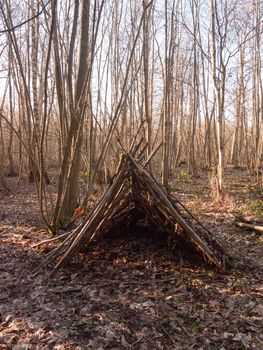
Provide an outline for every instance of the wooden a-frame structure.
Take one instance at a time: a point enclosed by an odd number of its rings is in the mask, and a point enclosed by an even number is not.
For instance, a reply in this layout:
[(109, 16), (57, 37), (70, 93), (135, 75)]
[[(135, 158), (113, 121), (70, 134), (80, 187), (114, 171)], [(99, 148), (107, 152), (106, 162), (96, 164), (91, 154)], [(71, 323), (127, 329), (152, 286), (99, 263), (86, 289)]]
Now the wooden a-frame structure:
[(63, 235), (63, 240), (61, 244), (47, 255), (40, 267), (46, 266), (49, 262), (59, 258), (58, 262), (52, 271), (50, 276), (54, 274), (60, 267), (71, 259), (83, 246), (88, 244), (96, 237), (100, 235), (104, 235), (120, 225), (131, 225), (138, 220), (138, 212), (140, 217), (144, 216), (148, 223), (152, 227), (172, 236), (175, 242), (179, 242), (181, 248), (184, 244), (192, 248), (206, 260), (220, 270), (224, 269), (225, 264), (229, 257), (222, 247), (213, 236), (211, 232), (192, 215), (181, 202), (167, 194), (145, 167), (129, 153), (122, 155), (121, 160), (116, 173), (112, 182), (90, 210), (82, 223), (72, 233)]

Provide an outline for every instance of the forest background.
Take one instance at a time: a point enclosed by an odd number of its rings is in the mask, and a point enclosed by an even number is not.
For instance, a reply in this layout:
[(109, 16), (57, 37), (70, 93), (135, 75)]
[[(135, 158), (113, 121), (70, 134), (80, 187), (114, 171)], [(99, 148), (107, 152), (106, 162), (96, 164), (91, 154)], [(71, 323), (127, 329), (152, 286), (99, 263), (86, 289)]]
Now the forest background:
[(8, 191), (7, 177), (26, 175), (36, 186), (42, 219), (50, 230), (55, 232), (58, 227), (67, 226), (78, 207), (84, 208), (90, 195), (104, 183), (108, 182), (117, 168), (121, 154), (127, 151), (136, 138), (149, 161), (149, 169), (166, 186), (176, 173), (179, 165), (186, 164), (189, 176), (197, 176), (203, 171), (209, 171), (213, 196), (221, 202), (226, 196), (224, 184), (224, 169), (228, 166), (245, 168), (262, 187), (263, 127), (262, 44), (262, 18), (263, 6), (260, 1), (229, 0), (219, 1), (179, 0), (107, 1), (103, 0), (83, 1), (35, 1), (3, 0), (0, 5), (1, 26), (0, 31), (1, 96), (0, 135), (0, 172), (1, 186)]

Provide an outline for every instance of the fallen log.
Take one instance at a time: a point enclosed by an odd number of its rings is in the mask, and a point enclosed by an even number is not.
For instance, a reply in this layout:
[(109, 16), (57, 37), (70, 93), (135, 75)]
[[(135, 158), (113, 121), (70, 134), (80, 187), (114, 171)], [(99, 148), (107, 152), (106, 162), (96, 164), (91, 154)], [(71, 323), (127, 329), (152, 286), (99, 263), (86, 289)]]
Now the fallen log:
[(256, 224), (260, 226), (263, 226), (263, 217), (248, 215), (244, 215), (246, 216), (239, 216), (235, 219), (237, 220), (235, 221), (242, 222), (250, 224)]
[(249, 229), (256, 231), (260, 233), (263, 233), (263, 226), (255, 225), (254, 224), (250, 224), (242, 222), (235, 222), (235, 224), (237, 227)]

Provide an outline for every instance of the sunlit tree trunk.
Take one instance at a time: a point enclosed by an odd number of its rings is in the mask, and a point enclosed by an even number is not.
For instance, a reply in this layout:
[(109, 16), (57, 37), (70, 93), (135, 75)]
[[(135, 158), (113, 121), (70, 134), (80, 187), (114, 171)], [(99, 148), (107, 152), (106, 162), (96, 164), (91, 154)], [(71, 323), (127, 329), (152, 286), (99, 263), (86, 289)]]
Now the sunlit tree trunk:
[(224, 112), (225, 90), (226, 67), (223, 61), (223, 38), (221, 32), (216, 31), (217, 26), (216, 17), (218, 17), (216, 10), (215, 0), (211, 0), (210, 4), (211, 16), (211, 30), (212, 52), (212, 77), (214, 89), (216, 104), (217, 147), (217, 155), (218, 159), (217, 163), (216, 182), (216, 195), (219, 200), (223, 200), (225, 195), (224, 184), (223, 185), (224, 175)]

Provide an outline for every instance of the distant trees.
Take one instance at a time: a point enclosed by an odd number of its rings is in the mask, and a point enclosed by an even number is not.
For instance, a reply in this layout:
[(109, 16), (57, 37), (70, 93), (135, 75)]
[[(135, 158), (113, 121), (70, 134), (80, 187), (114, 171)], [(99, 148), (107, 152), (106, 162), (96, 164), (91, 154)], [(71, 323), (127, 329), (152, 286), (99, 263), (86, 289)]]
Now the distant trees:
[(204, 169), (216, 168), (216, 196), (221, 200), (224, 196), (224, 166), (229, 165), (247, 167), (251, 173), (259, 174), (263, 159), (262, 38), (262, 7), (259, 1), (248, 1), (245, 6), (237, 0), (204, 1), (194, 0), (165, 0), (161, 2), (153, 0), (120, 1), (90, 0), (47, 1), (44, 5), (38, 0), (18, 4), (12, 0), (3, 0), (0, 5), (0, 59), (3, 69), (1, 73), (5, 86), (1, 86), (0, 155), (4, 167), (0, 172), (1, 183), (6, 182), (4, 177), (27, 173), (36, 185), (43, 219), (50, 230), (70, 223), (76, 207), (86, 204), (87, 199), (99, 182), (106, 181), (115, 170), (121, 153), (129, 148), (135, 137), (141, 141), (141, 148), (147, 149), (147, 158), (156, 149), (156, 157), (147, 164), (162, 180), (166, 186), (180, 163), (186, 162), (188, 173), (194, 176)]

